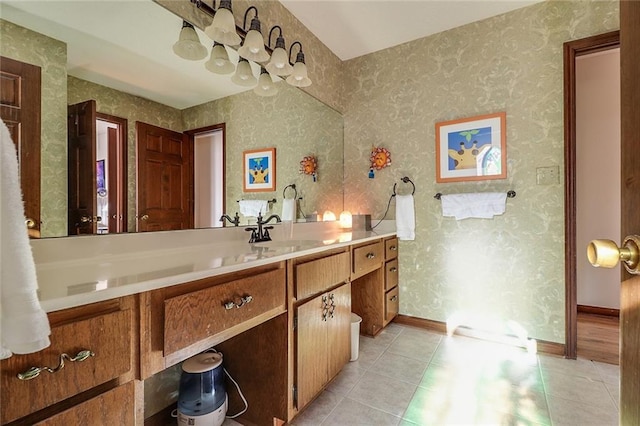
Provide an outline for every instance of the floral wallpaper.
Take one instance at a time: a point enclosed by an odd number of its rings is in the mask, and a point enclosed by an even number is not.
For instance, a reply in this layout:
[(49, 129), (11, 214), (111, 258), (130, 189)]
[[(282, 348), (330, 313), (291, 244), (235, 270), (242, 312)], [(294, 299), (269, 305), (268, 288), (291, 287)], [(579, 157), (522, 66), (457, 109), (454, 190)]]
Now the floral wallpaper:
[(66, 172), (67, 154), (67, 137), (66, 118), (67, 114), (66, 91), (66, 67), (67, 49), (65, 43), (45, 36), (9, 22), (0, 19), (0, 55), (41, 67), (41, 189), (41, 237), (67, 236), (67, 176)]
[[(464, 325), (495, 329), (510, 321), (518, 323), (534, 338), (564, 344), (565, 325), (564, 284), (563, 81), (563, 42), (618, 29), (618, 1), (546, 1), (541, 3), (345, 62), (345, 209), (371, 213), (375, 217), (382, 217), (394, 184), (398, 183), (399, 192), (409, 190), (399, 179), (406, 175), (415, 182), (416, 239), (400, 243), (400, 313), (445, 322), (455, 317)], [(435, 180), (435, 122), (443, 121), (505, 111), (507, 119), (507, 180), (437, 184)], [(507, 200), (506, 213), (493, 219), (468, 219), (460, 221), (442, 216), (440, 202), (433, 198), (435, 193), (506, 191), (512, 189), (517, 192), (516, 198)], [(392, 167), (376, 172), (375, 179), (368, 179), (368, 159), (372, 145), (385, 147), (392, 152)], [(536, 186), (536, 167), (559, 166), (561, 178), (557, 184)], [(394, 202), (387, 218), (395, 219)]]

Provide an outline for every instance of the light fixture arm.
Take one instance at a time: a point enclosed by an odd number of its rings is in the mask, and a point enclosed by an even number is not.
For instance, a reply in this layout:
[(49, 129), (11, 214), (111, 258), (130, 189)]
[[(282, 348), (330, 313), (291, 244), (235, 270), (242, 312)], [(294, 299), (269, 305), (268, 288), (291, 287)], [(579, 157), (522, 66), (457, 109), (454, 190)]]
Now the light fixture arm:
[(304, 54), (302, 49), (302, 45), (300, 41), (296, 41), (291, 44), (289, 51), (289, 61), (292, 66), (295, 63), (291, 61), (291, 56), (293, 49), (293, 48), (296, 44), (299, 45), (299, 50), (296, 57), (296, 61), (294, 62), (300, 62), (305, 63), (305, 61)]
[[(243, 30), (247, 31), (246, 28), (246, 23), (249, 12), (249, 11), (254, 10), (256, 15), (252, 18), (251, 22), (250, 29), (254, 29), (258, 31), (261, 32), (259, 19), (258, 12), (257, 8), (254, 6), (250, 6), (245, 12), (244, 16), (243, 25)], [(256, 27), (258, 28), (253, 28)]]
[(285, 42), (282, 33), (282, 28), (278, 25), (274, 25), (271, 29), (269, 33), (268, 42), (268, 47), (271, 48), (271, 44), (272, 36), (274, 30), (277, 29), (279, 30), (279, 34), (277, 38), (276, 39), (276, 43), (274, 48), (271, 49), (273, 49), (280, 48), (285, 49)]

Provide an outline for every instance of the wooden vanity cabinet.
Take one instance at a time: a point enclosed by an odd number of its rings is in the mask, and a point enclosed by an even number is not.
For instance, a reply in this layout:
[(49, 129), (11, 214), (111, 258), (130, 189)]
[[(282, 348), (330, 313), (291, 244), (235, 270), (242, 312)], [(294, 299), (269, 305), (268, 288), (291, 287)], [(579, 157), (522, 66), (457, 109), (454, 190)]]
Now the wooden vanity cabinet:
[(385, 248), (385, 305), (383, 325), (384, 327), (397, 316), (399, 312), (399, 292), (398, 285), (399, 281), (398, 258), (398, 239), (395, 237), (384, 240)]
[[(133, 380), (137, 375), (137, 309), (135, 295), (48, 313), (51, 327), (50, 346), (39, 352), (25, 355), (15, 355), (0, 362), (1, 378), (1, 423), (30, 424), (74, 424), (87, 423), (79, 419), (92, 419), (91, 424), (115, 425), (121, 419), (135, 419), (135, 402)], [(31, 367), (49, 367), (53, 369), (59, 366), (62, 353), (66, 355), (63, 367), (52, 373), (44, 370), (30, 380), (19, 380), (18, 374), (27, 372)], [(91, 411), (85, 408), (97, 404), (101, 407), (101, 411), (87, 417), (79, 413)], [(111, 395), (127, 395), (127, 401), (121, 401)], [(92, 355), (86, 357), (78, 356), (83, 351), (90, 351)]]
[(350, 254), (349, 249), (322, 256), (290, 260), (290, 269), (296, 298), (291, 302), (294, 313), (293, 326), (293, 339), (295, 343), (294, 371), (292, 408), (294, 412), (303, 408), (319, 394), (322, 390), (340, 371), (350, 359), (350, 319), (351, 311)]

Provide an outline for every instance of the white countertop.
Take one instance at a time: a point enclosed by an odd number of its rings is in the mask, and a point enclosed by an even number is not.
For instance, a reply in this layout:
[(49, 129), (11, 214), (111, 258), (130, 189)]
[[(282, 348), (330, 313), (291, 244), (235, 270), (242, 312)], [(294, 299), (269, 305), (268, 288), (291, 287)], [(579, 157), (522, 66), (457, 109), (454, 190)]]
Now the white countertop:
[(304, 223), (289, 225), (277, 224), (271, 232), (272, 242), (248, 244), (249, 234), (242, 228), (209, 229), (131, 234), (122, 234), (31, 240), (39, 286), (39, 299), (44, 310), (48, 312), (106, 300), (281, 261), (296, 257), (395, 235), (395, 222), (385, 221), (373, 231), (345, 231), (331, 223)]

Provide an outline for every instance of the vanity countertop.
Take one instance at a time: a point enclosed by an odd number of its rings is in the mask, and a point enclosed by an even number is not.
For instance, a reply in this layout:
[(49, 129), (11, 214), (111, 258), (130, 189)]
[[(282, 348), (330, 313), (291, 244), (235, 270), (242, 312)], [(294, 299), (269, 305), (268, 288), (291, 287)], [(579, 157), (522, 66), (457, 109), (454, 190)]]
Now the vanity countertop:
[(243, 228), (234, 228), (91, 236), (37, 240), (31, 241), (38, 279), (39, 297), (43, 309), (49, 312), (143, 292), (302, 256), (395, 235), (395, 223), (383, 223), (373, 231), (345, 231), (336, 226), (324, 224), (307, 224), (281, 225), (274, 227), (272, 234), (273, 241), (249, 244)]

